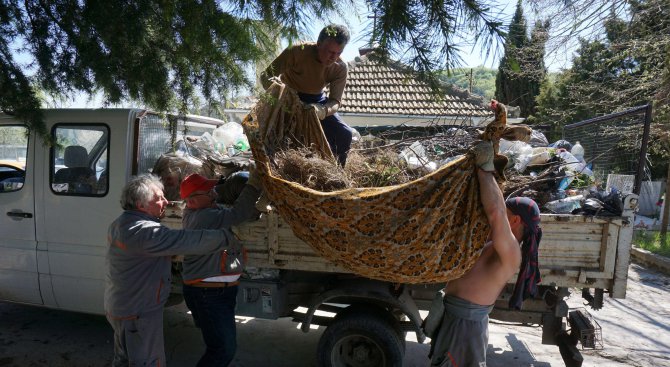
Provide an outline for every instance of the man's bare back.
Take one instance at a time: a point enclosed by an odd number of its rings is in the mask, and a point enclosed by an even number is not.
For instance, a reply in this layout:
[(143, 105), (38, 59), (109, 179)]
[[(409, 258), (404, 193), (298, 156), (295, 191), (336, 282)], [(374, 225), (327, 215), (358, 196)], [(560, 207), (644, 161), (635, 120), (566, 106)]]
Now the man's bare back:
[(477, 262), (465, 275), (448, 283), (445, 288), (446, 294), (453, 295), (479, 305), (490, 305), (494, 303), (503, 288), (509, 279), (513, 276), (514, 272), (504, 268), (491, 242), (488, 242), (486, 246)]

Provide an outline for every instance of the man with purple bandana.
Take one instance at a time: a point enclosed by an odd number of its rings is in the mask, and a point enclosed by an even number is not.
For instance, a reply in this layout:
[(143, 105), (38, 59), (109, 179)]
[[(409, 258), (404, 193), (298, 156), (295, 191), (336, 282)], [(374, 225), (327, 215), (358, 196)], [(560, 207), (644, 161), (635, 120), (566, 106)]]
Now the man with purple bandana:
[[(480, 188), (481, 201), (491, 229), (489, 240), (485, 246), (480, 257), (469, 271), (462, 277), (449, 282), (444, 289), (444, 315), (431, 347), (431, 366), (451, 367), (474, 366), (481, 367), (486, 365), (486, 350), (488, 343), (488, 315), (491, 311), (496, 300), (510, 278), (519, 270), (519, 275), (509, 307), (520, 308), (524, 299), (535, 294), (537, 287), (536, 283), (540, 281), (537, 258), (537, 250), (541, 235), (539, 210), (534, 201), (528, 198), (513, 198), (505, 201), (493, 175), (493, 148), (491, 142), (480, 142), (473, 150), (477, 167), (477, 172)], [(523, 249), (518, 245), (523, 242)]]

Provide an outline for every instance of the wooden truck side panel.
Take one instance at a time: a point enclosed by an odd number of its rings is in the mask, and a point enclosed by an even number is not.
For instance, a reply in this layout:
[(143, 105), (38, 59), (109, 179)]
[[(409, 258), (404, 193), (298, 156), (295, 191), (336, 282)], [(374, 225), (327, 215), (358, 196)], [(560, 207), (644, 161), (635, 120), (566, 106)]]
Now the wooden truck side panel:
[[(600, 288), (610, 290), (612, 296), (619, 298), (625, 297), (625, 287), (626, 278), (617, 274), (627, 269), (629, 257), (621, 255), (630, 251), (631, 241), (630, 226), (621, 218), (603, 218), (575, 215), (552, 215), (542, 214), (543, 237), (539, 249), (539, 259), (543, 285), (553, 285), (559, 287)], [(265, 213), (258, 221), (236, 227), (234, 231), (246, 246), (251, 266), (283, 269), (328, 272), (348, 272), (316, 254), (310, 246), (295, 236), (288, 225), (274, 212)], [(624, 291), (613, 292), (621, 287)], [(622, 282), (623, 287), (618, 284)]]

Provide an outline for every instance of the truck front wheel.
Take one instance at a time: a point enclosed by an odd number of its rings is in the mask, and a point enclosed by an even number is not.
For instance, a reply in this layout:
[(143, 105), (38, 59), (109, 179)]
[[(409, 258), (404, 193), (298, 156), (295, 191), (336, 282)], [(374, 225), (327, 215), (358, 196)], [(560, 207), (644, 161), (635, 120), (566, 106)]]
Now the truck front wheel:
[(317, 350), (317, 358), (320, 366), (325, 367), (377, 367), (396, 366), (401, 367), (404, 355), (404, 341), (400, 339), (395, 327), (385, 319), (377, 315), (369, 313), (351, 313), (336, 318), (327, 328), (320, 339)]

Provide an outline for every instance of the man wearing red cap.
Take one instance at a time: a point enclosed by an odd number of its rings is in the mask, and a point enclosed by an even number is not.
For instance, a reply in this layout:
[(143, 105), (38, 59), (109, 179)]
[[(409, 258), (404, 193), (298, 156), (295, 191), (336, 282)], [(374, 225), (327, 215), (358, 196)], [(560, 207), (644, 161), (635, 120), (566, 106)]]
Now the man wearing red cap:
[[(218, 366), (228, 366), (234, 356), (236, 348), (235, 306), (239, 283), (238, 279), (245, 267), (246, 253), (240, 242), (235, 240), (224, 250), (204, 255), (186, 255), (183, 262), (183, 293), (187, 306), (191, 310), (196, 326), (200, 328), (206, 347), (205, 353), (198, 362), (197, 367)], [(224, 207), (216, 203), (217, 193), (213, 190), (218, 181), (209, 179), (197, 174), (188, 175), (180, 185), (180, 197), (186, 201), (186, 208), (183, 213), (183, 229), (228, 229), (232, 226), (257, 218), (259, 213), (254, 206), (260, 195), (261, 185), (255, 170), (251, 170), (247, 183), (232, 207)]]
[[(488, 315), (491, 311), (496, 300), (510, 278), (519, 270), (519, 278), (509, 307), (519, 308), (524, 298), (534, 295), (537, 289), (535, 284), (540, 281), (537, 265), (537, 247), (542, 233), (539, 227), (539, 207), (529, 198), (513, 198), (505, 201), (493, 175), (493, 148), (491, 142), (480, 142), (473, 150), (475, 158), (480, 189), (481, 201), (491, 229), (489, 240), (475, 264), (465, 275), (448, 283), (443, 290), (444, 315), (431, 344), (431, 366), (451, 367), (462, 366), (486, 366), (486, 350), (488, 343)], [(523, 255), (519, 245), (523, 241)]]
[(160, 223), (168, 203), (164, 195), (162, 182), (156, 176), (145, 174), (132, 177), (122, 190), (121, 203), (124, 212), (110, 225), (108, 233), (108, 247), (106, 259), (106, 284), (104, 298), (104, 307), (107, 319), (114, 330), (114, 358), (112, 363), (113, 367), (144, 366), (166, 366), (163, 338), (163, 309), (170, 293), (171, 277), (171, 259), (173, 255), (185, 254), (190, 255), (204, 254), (225, 249), (236, 241), (230, 230), (183, 230), (170, 229)]

